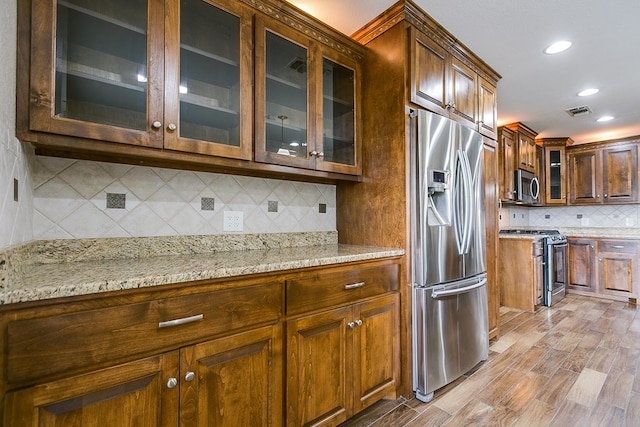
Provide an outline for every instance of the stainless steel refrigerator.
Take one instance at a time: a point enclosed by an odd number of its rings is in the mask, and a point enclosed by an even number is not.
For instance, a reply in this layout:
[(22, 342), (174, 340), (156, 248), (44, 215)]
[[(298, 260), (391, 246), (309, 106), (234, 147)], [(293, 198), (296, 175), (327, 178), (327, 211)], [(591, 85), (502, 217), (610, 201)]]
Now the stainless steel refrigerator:
[(483, 159), (483, 142), (480, 134), (444, 117), (422, 110), (412, 111), (413, 140), (411, 149), (412, 245), (413, 321), (413, 370), (414, 390), (417, 398), (426, 402), (432, 400), (433, 392), (464, 374), (488, 356), (488, 328)]

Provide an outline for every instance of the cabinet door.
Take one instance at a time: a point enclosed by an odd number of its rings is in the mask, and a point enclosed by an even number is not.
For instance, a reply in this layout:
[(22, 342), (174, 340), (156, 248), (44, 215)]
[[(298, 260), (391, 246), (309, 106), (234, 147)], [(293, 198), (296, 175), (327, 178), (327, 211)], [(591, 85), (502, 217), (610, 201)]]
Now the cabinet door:
[(518, 146), (518, 168), (529, 171), (535, 174), (535, 167), (536, 147), (534, 138), (522, 132), (517, 132)]
[(514, 132), (506, 128), (501, 128), (499, 135), (499, 162), (500, 184), (500, 198), (503, 200), (514, 200), (514, 175), (515, 161), (516, 145)]
[(217, 0), (218, 7), (203, 0), (182, 0), (167, 3), (166, 46), (166, 104), (163, 130), (165, 137), (164, 146), (169, 149), (235, 158), (251, 159), (252, 155), (253, 93), (253, 38), (251, 30), (251, 17), (246, 8), (235, 2), (227, 0)]
[(541, 305), (543, 302), (544, 294), (544, 261), (542, 256), (538, 256), (533, 258), (533, 289), (535, 293), (534, 298), (536, 305)]
[(353, 352), (352, 335), (355, 322), (350, 329), (349, 322), (354, 322), (353, 310), (351, 306), (290, 321), (286, 325), (287, 347), (287, 389), (286, 418), (288, 426), (321, 425), (336, 425), (347, 419), (351, 414), (352, 402)]
[(267, 426), (278, 427), (282, 425), (282, 325), (275, 325), (223, 338), (181, 349), (180, 354), (180, 425), (191, 426)]
[(434, 112), (446, 116), (450, 115), (445, 105), (449, 102), (449, 81), (450, 57), (444, 48), (412, 27), (411, 32), (411, 48), (410, 52), (411, 58), (410, 68), (411, 88), (411, 102), (422, 106)]
[(478, 115), (478, 78), (477, 73), (457, 58), (451, 57), (450, 81), (447, 83), (451, 86), (449, 90), (450, 96), (448, 102), (450, 102), (449, 117), (454, 120), (461, 122), (473, 129), (477, 129)]
[(595, 241), (588, 239), (568, 239), (568, 255), (569, 275), (567, 287), (569, 289), (582, 292), (595, 293), (594, 263), (595, 259)]
[(566, 204), (566, 158), (565, 147), (545, 147), (544, 161), (546, 204), (550, 205), (561, 204)]
[(178, 415), (179, 387), (168, 385), (171, 378), (178, 379), (178, 352), (172, 352), (163, 355), (121, 365), (95, 372), (24, 389), (6, 395), (4, 425), (17, 427), (52, 426), (70, 427), (95, 426), (170, 427), (178, 425)]
[(500, 297), (499, 291), (497, 263), (499, 234), (498, 233), (499, 224), (498, 211), (498, 154), (496, 142), (488, 138), (484, 138), (484, 150), (483, 154), (484, 166), (485, 194), (485, 211), (486, 245), (487, 276), (489, 333), (490, 339), (497, 338), (499, 333)]
[(164, 2), (117, 0), (106, 2), (83, 0), (56, 1), (34, 0), (32, 5), (31, 40), (32, 44), (30, 76), (31, 94), (29, 109), (31, 130), (145, 146), (162, 147), (162, 132), (151, 125), (162, 120), (164, 84)]
[(598, 291), (603, 294), (617, 296), (621, 296), (625, 298), (636, 298), (637, 293), (638, 267), (640, 257), (635, 253), (608, 252), (598, 251)]
[(386, 395), (394, 392), (397, 386), (400, 366), (399, 357), (399, 295), (395, 295), (379, 298), (357, 306), (354, 314), (356, 325), (353, 330), (354, 331), (353, 384), (354, 388), (353, 393), (354, 412), (358, 412), (376, 402)]
[(334, 172), (360, 175), (362, 170), (360, 157), (361, 131), (357, 124), (360, 107), (359, 97), (360, 75), (358, 62), (324, 47), (322, 54), (322, 61), (317, 63), (317, 67), (322, 67), (316, 74), (322, 76), (321, 87), (321, 102), (317, 109), (322, 112), (321, 125), (317, 125), (317, 133), (315, 138), (317, 148), (310, 153), (316, 158), (315, 165), (316, 169)]
[(638, 201), (638, 146), (634, 144), (614, 148), (604, 149), (602, 156), (602, 181), (603, 203), (630, 203)]
[(485, 79), (479, 76), (478, 81), (478, 88), (479, 92), (478, 97), (479, 106), (478, 115), (478, 129), (481, 134), (490, 138), (495, 139), (497, 134), (497, 90), (496, 86)]
[(581, 152), (569, 152), (568, 155), (570, 204), (600, 204), (602, 191), (601, 152), (596, 150)]
[(255, 161), (307, 168), (314, 168), (315, 157), (309, 154), (314, 148), (316, 131), (314, 118), (318, 115), (317, 106), (312, 100), (317, 99), (316, 94), (317, 85), (311, 83), (317, 80), (317, 67), (314, 66), (320, 53), (318, 48), (311, 48), (311, 42), (293, 29), (278, 23), (256, 18), (255, 98)]

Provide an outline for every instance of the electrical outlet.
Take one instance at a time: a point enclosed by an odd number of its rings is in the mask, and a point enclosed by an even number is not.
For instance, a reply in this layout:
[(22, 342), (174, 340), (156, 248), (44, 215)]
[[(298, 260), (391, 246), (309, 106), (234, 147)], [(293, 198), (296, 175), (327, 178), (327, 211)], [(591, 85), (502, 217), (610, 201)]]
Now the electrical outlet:
[(223, 222), (223, 231), (243, 231), (243, 211), (224, 211)]

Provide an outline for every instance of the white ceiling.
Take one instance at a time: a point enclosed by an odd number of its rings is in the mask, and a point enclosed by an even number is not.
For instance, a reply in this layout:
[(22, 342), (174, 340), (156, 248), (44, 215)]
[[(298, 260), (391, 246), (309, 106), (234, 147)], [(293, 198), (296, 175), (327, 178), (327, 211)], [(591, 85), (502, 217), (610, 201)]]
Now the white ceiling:
[[(498, 116), (500, 125), (519, 121), (538, 132), (540, 137), (572, 137), (576, 143), (589, 142), (640, 135), (640, 0), (413, 0), (427, 13), (499, 73), (502, 77), (498, 84)], [(293, 4), (349, 36), (395, 3), (395, 0), (288, 0)], [(554, 56), (544, 54), (543, 49), (553, 42), (562, 39), (570, 40), (574, 44), (568, 51)], [(589, 106), (593, 114), (571, 117), (564, 110), (583, 105)], [(600, 88), (600, 92), (590, 97), (578, 97), (577, 92), (590, 87)], [(614, 120), (600, 124), (595, 120), (602, 115), (615, 116)]]

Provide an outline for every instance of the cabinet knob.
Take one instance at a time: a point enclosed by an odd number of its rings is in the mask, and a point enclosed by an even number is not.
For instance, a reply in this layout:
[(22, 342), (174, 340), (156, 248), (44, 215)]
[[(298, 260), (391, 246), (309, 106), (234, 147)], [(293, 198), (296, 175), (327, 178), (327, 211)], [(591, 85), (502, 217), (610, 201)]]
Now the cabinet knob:
[(596, 198), (599, 198), (601, 196), (598, 194), (597, 193)]
[(177, 129), (177, 125), (173, 123), (169, 123), (169, 125), (167, 127), (168, 130), (171, 131), (175, 131)]
[(598, 259), (601, 263), (603, 260), (602, 258), (598, 258)]
[(172, 377), (173, 378), (169, 378), (169, 379), (167, 382), (167, 388), (171, 389), (177, 386), (178, 382), (178, 381), (176, 378)]
[(347, 324), (350, 329), (354, 329), (356, 324), (354, 323), (356, 322), (350, 321), (352, 322), (348, 322)]
[(184, 379), (189, 382), (193, 380), (195, 377), (195, 373), (192, 371), (188, 371), (185, 375)]
[(357, 319), (359, 320), (355, 320), (357, 321), (355, 322), (357, 326), (362, 326), (363, 322), (361, 319)]
[(159, 121), (155, 121), (152, 123), (152, 127), (157, 130), (158, 128), (159, 130), (162, 126), (162, 123)]
[(319, 152), (315, 150), (311, 151), (310, 154), (312, 156), (319, 157), (323, 157), (324, 155), (324, 153), (323, 152)]
[(604, 196), (604, 198), (607, 198), (608, 196), (609, 195), (605, 193)]

